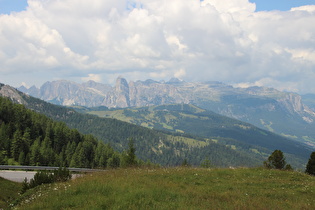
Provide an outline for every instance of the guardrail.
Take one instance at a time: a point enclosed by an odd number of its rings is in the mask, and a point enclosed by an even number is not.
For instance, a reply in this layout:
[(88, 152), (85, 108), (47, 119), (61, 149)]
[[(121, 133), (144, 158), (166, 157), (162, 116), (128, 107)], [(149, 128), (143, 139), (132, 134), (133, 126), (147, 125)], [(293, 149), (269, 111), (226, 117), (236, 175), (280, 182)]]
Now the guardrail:
[[(25, 166), (7, 165), (0, 165), (0, 170), (57, 170), (59, 167), (40, 166)], [(66, 167), (69, 171), (76, 172), (89, 172), (106, 171), (104, 170), (98, 169), (80, 168), (72, 168)]]

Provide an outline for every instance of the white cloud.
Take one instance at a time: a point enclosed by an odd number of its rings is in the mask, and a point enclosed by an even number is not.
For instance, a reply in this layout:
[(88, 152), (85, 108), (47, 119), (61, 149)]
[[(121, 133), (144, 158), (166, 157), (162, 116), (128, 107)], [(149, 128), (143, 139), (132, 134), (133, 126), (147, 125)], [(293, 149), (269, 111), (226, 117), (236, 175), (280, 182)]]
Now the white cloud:
[(0, 16), (0, 75), (14, 85), (19, 84), (28, 78), (27, 84), (37, 84), (53, 78), (75, 79), (93, 79), (106, 82), (108, 78), (121, 75), (134, 80), (150, 78), (167, 80), (175, 75), (187, 81), (194, 80), (216, 80), (233, 83), (272, 85), (277, 88), (305, 92), (315, 91), (315, 86), (309, 77), (314, 78), (315, 56), (315, 5), (293, 8), (289, 11), (255, 12), (255, 5), (247, 0), (183, 0), (94, 0), (88, 1), (66, 0), (29, 0), (27, 11)]
[(96, 74), (88, 74), (88, 76), (87, 77), (83, 77), (82, 80), (82, 81), (86, 82), (92, 80), (92, 81), (101, 82), (102, 80), (101, 76)]
[(293, 11), (306, 11), (312, 13), (314, 13), (315, 11), (315, 5), (305, 5), (307, 6), (295, 7), (290, 10)]
[(174, 73), (174, 77), (176, 78), (180, 78), (180, 79), (184, 77), (186, 75), (186, 71), (184, 69), (180, 69)]

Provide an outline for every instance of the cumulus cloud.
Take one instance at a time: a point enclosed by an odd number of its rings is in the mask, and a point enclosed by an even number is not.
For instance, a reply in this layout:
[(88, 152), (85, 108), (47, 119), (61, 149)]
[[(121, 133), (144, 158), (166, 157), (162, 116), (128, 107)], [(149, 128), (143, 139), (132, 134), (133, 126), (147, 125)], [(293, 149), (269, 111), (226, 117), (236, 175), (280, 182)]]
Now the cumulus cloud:
[(174, 76), (189, 81), (217, 80), (229, 83), (269, 85), (280, 89), (302, 92), (315, 92), (315, 86), (311, 80), (315, 75), (315, 5), (293, 8), (289, 11), (255, 12), (255, 5), (247, 0), (175, 0), (171, 1), (161, 0), (95, 0), (86, 1), (67, 0), (28, 0), (27, 11), (0, 16), (0, 75), (14, 85), (23, 82), (30, 84), (37, 84), (56, 78), (83, 80), (92, 79), (103, 82), (112, 81), (116, 75), (122, 75), (130, 80), (153, 78), (166, 80)]
[(100, 75), (92, 74), (88, 74), (88, 76), (86, 77), (82, 77), (82, 81), (86, 82), (91, 80), (97, 82), (101, 82), (102, 80), (101, 76)]

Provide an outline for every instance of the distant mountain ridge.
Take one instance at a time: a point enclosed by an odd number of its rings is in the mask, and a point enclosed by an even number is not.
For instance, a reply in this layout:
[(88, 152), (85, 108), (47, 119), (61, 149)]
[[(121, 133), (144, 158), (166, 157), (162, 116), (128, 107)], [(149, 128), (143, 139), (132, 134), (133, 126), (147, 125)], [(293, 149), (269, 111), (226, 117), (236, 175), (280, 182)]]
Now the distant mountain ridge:
[(19, 90), (36, 97), (55, 104), (71, 106), (76, 105), (89, 107), (104, 106), (111, 108), (139, 107), (170, 104), (193, 104), (205, 109), (255, 125), (261, 128), (281, 134), (307, 143), (307, 144), (315, 146), (315, 112), (310, 103), (304, 104), (300, 95), (293, 93), (282, 92), (272, 88), (260, 87), (237, 88), (218, 82), (187, 82), (176, 79), (172, 79), (168, 82), (160, 82), (152, 80), (127, 82), (125, 78), (118, 77), (114, 87), (90, 81), (86, 83), (80, 84), (63, 80), (59, 81), (47, 82), (40, 88), (32, 87), (28, 89), (20, 86)]
[[(159, 107), (163, 113), (165, 110), (174, 111), (175, 117), (177, 108), (181, 111), (180, 115), (184, 117), (190, 115), (187, 119), (178, 122), (190, 123), (193, 118), (207, 118), (206, 121), (195, 121), (193, 126), (188, 126), (188, 130), (183, 134), (180, 132), (174, 135), (170, 135), (171, 133), (163, 132), (134, 125), (110, 118), (100, 118), (92, 115), (80, 114), (69, 108), (51, 104), (22, 93), (11, 87), (6, 85), (0, 85), (0, 95), (8, 97), (6, 93), (9, 90), (13, 93), (10, 98), (12, 100), (25, 105), (31, 109), (44, 114), (58, 121), (63, 121), (69, 126), (77, 129), (83, 133), (88, 134), (92, 134), (110, 144), (116, 149), (120, 151), (125, 148), (126, 139), (133, 136), (135, 140), (135, 147), (138, 148), (137, 156), (144, 160), (150, 159), (156, 163), (160, 163), (164, 165), (179, 165), (186, 158), (194, 165), (200, 164), (204, 159), (209, 158), (211, 162), (218, 166), (257, 166), (275, 149), (281, 149), (286, 153), (288, 161), (294, 166), (301, 168), (305, 163), (308, 156), (312, 149), (304, 144), (279, 136), (270, 132), (259, 129), (254, 126), (209, 112), (192, 105), (179, 104), (172, 106)], [(197, 127), (200, 132), (195, 136), (188, 133)], [(204, 123), (208, 126), (198, 126), (198, 123)], [(101, 107), (96, 110), (108, 109), (105, 107)], [(265, 144), (260, 146), (259, 142)], [(24, 101), (18, 102), (21, 98)], [(168, 122), (164, 124), (168, 127)], [(193, 113), (197, 114), (195, 117)]]

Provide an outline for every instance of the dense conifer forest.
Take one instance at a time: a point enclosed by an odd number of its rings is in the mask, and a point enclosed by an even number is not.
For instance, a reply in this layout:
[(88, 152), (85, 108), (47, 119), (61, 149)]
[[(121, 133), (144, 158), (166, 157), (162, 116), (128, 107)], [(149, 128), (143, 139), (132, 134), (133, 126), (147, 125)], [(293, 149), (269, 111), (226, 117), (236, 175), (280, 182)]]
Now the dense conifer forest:
[(115, 152), (111, 146), (100, 141), (91, 135), (84, 135), (78, 132), (78, 130), (68, 128), (65, 123), (54, 121), (42, 114), (37, 113), (26, 108), (22, 105), (14, 104), (8, 99), (0, 97), (0, 164), (42, 165), (43, 166), (59, 166), (82, 167), (91, 168), (118, 167), (121, 165), (122, 154)]

